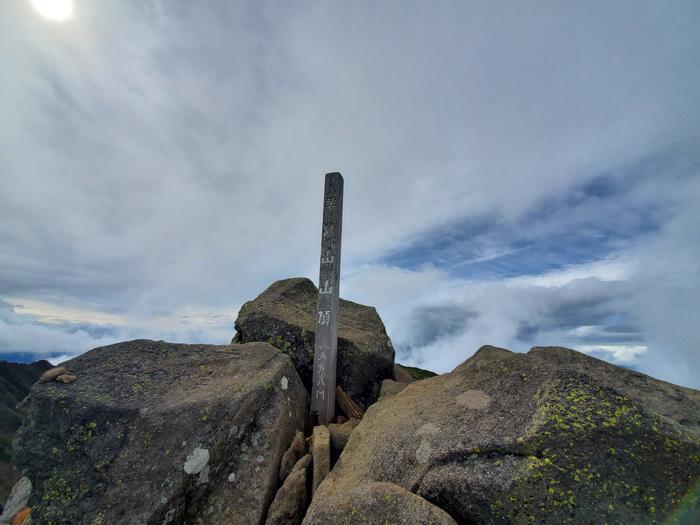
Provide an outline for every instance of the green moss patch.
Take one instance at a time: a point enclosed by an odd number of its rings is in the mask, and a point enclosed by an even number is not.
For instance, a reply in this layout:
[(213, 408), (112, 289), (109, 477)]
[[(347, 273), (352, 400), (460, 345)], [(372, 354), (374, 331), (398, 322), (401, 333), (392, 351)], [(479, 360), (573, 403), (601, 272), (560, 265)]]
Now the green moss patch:
[(401, 367), (409, 373), (414, 380), (419, 380), (428, 378), (436, 376), (437, 374), (431, 371), (420, 369), (420, 368), (401, 365)]
[(522, 472), (507, 494), (492, 503), (492, 509), (498, 518), (518, 523), (658, 523), (671, 516), (700, 476), (699, 440), (693, 435), (682, 433), (658, 416), (651, 414), (625, 396), (592, 383), (582, 376), (571, 376), (544, 384), (536, 394), (537, 414), (526, 436), (519, 440), (524, 449), (533, 453), (522, 462)]

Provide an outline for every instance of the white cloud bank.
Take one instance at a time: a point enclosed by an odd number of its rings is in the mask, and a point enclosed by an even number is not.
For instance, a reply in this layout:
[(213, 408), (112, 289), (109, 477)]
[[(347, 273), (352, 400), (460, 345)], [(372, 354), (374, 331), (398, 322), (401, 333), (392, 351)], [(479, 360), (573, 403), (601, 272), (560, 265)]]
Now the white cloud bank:
[[(699, 5), (695, 1), (664, 3), (616, 2), (608, 5), (545, 3), (538, 8), (518, 2), (472, 5), (462, 2), (315, 2), (299, 4), (128, 0), (78, 1), (72, 20), (57, 26), (35, 16), (28, 2), (5, 2), (0, 26), (0, 298), (42, 302), (64, 310), (90, 311), (127, 320), (107, 335), (25, 317), (2, 325), (0, 352), (69, 352), (128, 335), (226, 342), (233, 331), (229, 314), (276, 279), (296, 275), (316, 276), (323, 172), (341, 170), (346, 177), (343, 290), (360, 302), (377, 304), (396, 341), (410, 346), (412, 312), (419, 309), (432, 319), (447, 317), (446, 334), (411, 354), (430, 368), (448, 370), (483, 343), (514, 345), (528, 334), (547, 344), (576, 343), (574, 321), (595, 325), (603, 316), (626, 315), (641, 332), (647, 351), (636, 360), (643, 370), (690, 385), (698, 347), (697, 199), (700, 129)], [(454, 221), (487, 216), (516, 227), (544, 201), (560, 199), (602, 174), (611, 177), (655, 154), (663, 158), (656, 176), (625, 179), (630, 191), (621, 198), (663, 209), (658, 235), (633, 246), (616, 246), (598, 257), (606, 262), (511, 280), (479, 282), (456, 278), (437, 264), (414, 271), (378, 264), (388, 254)], [(592, 228), (586, 218), (600, 214), (623, 229), (632, 227), (627, 200), (600, 208), (589, 194), (590, 205), (565, 220), (572, 230)], [(480, 256), (485, 262), (513, 248), (494, 238)], [(630, 271), (620, 276), (615, 257), (622, 257)], [(571, 319), (597, 301), (599, 311)], [(461, 336), (455, 310), (466, 318)]]

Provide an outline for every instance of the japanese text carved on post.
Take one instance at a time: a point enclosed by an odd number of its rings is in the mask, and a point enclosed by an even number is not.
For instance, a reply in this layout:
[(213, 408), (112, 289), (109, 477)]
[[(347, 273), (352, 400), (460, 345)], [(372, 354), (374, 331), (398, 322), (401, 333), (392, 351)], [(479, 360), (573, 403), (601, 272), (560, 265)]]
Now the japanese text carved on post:
[(331, 422), (334, 416), (335, 404), (336, 369), (339, 301), (339, 289), (343, 196), (343, 179), (340, 173), (327, 173), (325, 179), (325, 183), (321, 248), (319, 290), (316, 323), (313, 378), (310, 413), (312, 423), (325, 425)]

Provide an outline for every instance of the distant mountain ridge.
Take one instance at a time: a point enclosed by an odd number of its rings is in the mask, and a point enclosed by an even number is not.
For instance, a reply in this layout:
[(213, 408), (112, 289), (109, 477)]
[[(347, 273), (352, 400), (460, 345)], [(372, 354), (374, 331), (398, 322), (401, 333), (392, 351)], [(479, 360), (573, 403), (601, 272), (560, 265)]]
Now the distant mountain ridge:
[(42, 373), (53, 367), (48, 361), (43, 360), (28, 364), (23, 364), (4, 361), (0, 361), (0, 501), (4, 501), (13, 485), (19, 477), (11, 464), (11, 445), (14, 434), (21, 424), (21, 418), (16, 410), (16, 405), (26, 397), (31, 387), (38, 379)]

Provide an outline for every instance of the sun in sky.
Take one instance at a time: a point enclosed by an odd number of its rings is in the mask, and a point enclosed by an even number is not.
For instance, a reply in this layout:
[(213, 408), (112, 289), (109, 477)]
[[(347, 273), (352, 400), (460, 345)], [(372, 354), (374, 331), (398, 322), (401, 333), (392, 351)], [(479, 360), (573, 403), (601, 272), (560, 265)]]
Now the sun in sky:
[(31, 3), (34, 8), (42, 17), (55, 22), (62, 22), (72, 17), (74, 7), (73, 0), (31, 0)]

